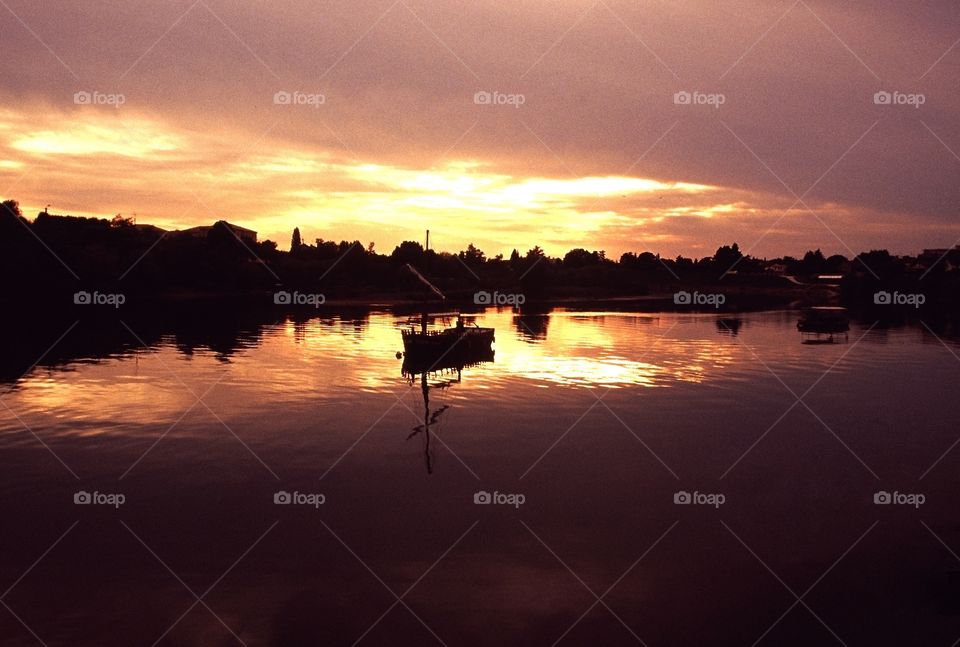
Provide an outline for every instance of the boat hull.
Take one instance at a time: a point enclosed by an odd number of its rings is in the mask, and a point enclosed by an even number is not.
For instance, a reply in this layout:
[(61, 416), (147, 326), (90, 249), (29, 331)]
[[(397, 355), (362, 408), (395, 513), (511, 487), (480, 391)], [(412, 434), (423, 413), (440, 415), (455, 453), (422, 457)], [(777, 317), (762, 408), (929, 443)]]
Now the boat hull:
[(797, 329), (804, 333), (819, 333), (826, 334), (843, 333), (849, 331), (849, 320), (846, 309), (837, 307), (813, 307), (804, 312), (797, 324)]
[(403, 331), (403, 341), (405, 353), (410, 354), (432, 353), (450, 351), (455, 349), (467, 352), (489, 350), (495, 340), (493, 328), (465, 328), (461, 329), (449, 329), (434, 333), (421, 333), (410, 331)]

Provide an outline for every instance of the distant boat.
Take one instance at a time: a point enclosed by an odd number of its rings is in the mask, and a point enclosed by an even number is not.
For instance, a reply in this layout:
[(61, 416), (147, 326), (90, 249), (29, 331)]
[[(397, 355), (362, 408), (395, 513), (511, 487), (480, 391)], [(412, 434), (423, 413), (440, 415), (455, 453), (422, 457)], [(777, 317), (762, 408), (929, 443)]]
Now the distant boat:
[(849, 329), (849, 320), (847, 308), (835, 306), (818, 306), (805, 309), (798, 321), (797, 328), (801, 333), (814, 333), (823, 334), (846, 333)]

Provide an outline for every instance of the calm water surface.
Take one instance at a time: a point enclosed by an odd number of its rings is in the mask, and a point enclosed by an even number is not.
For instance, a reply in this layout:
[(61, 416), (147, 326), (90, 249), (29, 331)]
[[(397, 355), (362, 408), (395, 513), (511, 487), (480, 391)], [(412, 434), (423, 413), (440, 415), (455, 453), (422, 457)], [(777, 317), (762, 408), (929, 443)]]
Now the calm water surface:
[[(0, 633), (4, 645), (417, 645), (831, 645), (952, 645), (960, 636), (960, 524), (958, 508), (960, 346), (920, 324), (889, 328), (856, 323), (842, 344), (802, 344), (791, 312), (753, 313), (726, 320), (710, 315), (559, 311), (522, 317), (490, 309), (475, 321), (497, 329), (495, 361), (430, 376), (426, 382), (402, 374), (400, 330), (409, 318), (388, 313), (279, 320), (220, 330), (216, 324), (152, 328), (134, 320), (76, 326), (47, 358), (15, 380), (72, 322), (12, 344), (11, 354), (33, 357), (4, 383), (0, 420), (3, 526), (0, 536)], [(877, 491), (924, 495), (923, 505), (874, 505)], [(75, 492), (124, 495), (121, 506), (73, 504)], [(279, 491), (323, 495), (323, 505), (273, 503)], [(677, 492), (720, 495), (721, 505), (675, 505)], [(522, 495), (523, 504), (474, 504), (478, 492)]]

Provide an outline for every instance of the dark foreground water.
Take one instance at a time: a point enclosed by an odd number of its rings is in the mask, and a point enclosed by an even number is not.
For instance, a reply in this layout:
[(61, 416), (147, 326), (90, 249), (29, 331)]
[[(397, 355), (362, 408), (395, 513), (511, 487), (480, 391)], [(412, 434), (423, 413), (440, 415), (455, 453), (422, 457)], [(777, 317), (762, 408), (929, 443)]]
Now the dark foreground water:
[[(444, 374), (423, 383), (401, 375), (401, 317), (386, 313), (259, 322), (156, 325), (154, 319), (25, 325), (8, 341), (0, 414), (0, 589), (2, 645), (650, 645), (952, 645), (960, 636), (959, 399), (960, 349), (945, 331), (919, 323), (892, 328), (856, 323), (844, 344), (802, 344), (793, 313), (755, 313), (724, 321), (710, 315), (563, 312), (524, 316), (490, 310), (476, 320), (497, 330), (495, 361)], [(16, 378), (69, 329), (38, 365)]]

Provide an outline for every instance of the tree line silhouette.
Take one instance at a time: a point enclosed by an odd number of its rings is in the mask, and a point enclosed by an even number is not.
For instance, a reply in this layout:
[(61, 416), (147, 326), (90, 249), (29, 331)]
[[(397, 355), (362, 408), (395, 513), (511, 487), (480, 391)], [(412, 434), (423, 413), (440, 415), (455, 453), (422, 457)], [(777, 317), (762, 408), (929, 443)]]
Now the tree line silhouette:
[(83, 289), (120, 292), (144, 300), (162, 298), (257, 297), (281, 289), (324, 293), (329, 300), (379, 296), (399, 300), (426, 300), (428, 296), (417, 279), (403, 268), (409, 263), (418, 269), (452, 299), (468, 300), (479, 289), (521, 292), (529, 298), (596, 298), (664, 294), (691, 287), (714, 290), (765, 293), (784, 299), (795, 299), (798, 286), (782, 274), (812, 283), (822, 274), (841, 274), (844, 299), (863, 301), (878, 289), (924, 289), (939, 306), (956, 303), (960, 261), (955, 250), (920, 274), (914, 259), (895, 257), (885, 250), (873, 250), (849, 259), (841, 255), (825, 257), (818, 248), (796, 258), (762, 259), (743, 254), (737, 243), (720, 246), (712, 256), (700, 258), (666, 258), (650, 251), (625, 253), (614, 261), (601, 250), (573, 249), (561, 257), (550, 257), (538, 246), (490, 257), (472, 244), (457, 253), (439, 252), (414, 241), (404, 241), (387, 254), (378, 253), (373, 242), (315, 240), (313, 244), (304, 243), (298, 227), (292, 233), (290, 251), (280, 251), (274, 241), (244, 241), (226, 221), (216, 222), (204, 236), (189, 236), (139, 224), (119, 215), (112, 219), (55, 216), (43, 211), (32, 221), (24, 217), (16, 200), (6, 200), (0, 207), (0, 267), (11, 280), (6, 297), (37, 301)]

